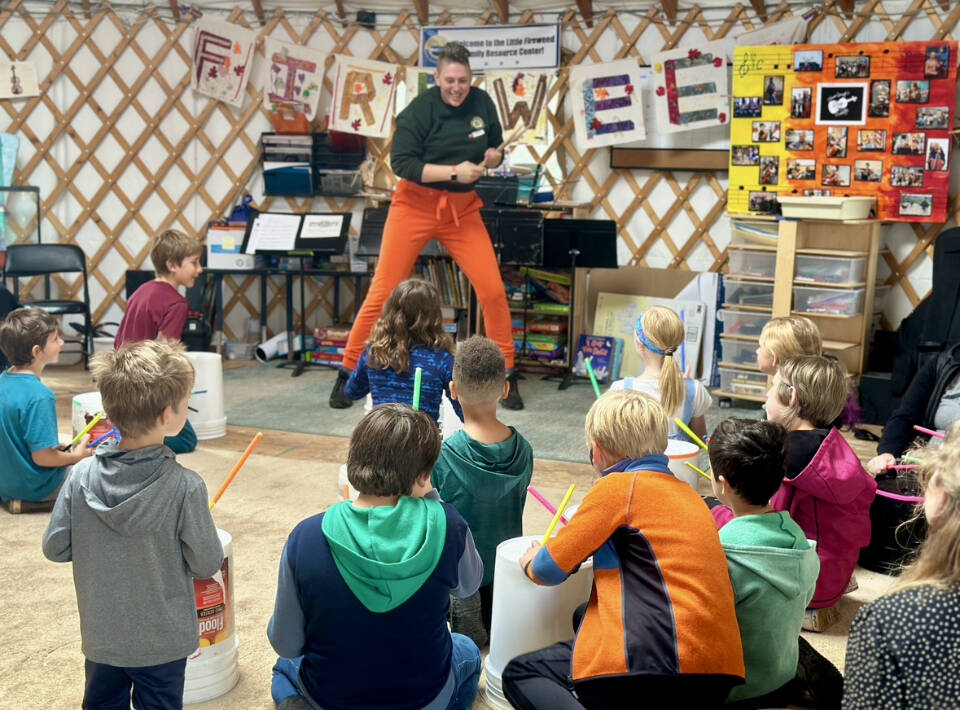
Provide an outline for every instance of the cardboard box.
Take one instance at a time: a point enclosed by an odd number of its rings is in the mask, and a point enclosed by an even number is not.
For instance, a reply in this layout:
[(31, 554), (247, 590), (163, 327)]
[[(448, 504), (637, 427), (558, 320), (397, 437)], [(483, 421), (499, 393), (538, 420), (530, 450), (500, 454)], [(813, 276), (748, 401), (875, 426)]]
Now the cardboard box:
[(233, 269), (252, 270), (255, 265), (255, 256), (241, 253), (246, 226), (209, 226), (206, 237), (207, 261), (206, 269)]

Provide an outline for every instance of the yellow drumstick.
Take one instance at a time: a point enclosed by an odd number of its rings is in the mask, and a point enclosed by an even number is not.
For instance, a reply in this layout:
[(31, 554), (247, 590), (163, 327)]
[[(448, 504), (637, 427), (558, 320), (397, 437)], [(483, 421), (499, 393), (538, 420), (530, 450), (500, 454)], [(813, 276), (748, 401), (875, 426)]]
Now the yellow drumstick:
[(566, 493), (560, 505), (558, 506), (557, 511), (544, 536), (541, 543), (542, 545), (546, 544), (548, 540), (556, 528), (563, 514), (571, 499), (576, 486), (575, 484), (571, 484)]
[(90, 432), (97, 423), (104, 417), (104, 413), (100, 412), (89, 422), (85, 428), (81, 430), (79, 434), (75, 437), (69, 445), (67, 450), (71, 449), (78, 444), (83, 437)]
[(499, 152), (516, 140), (522, 133), (527, 128), (521, 123), (508, 138), (507, 138), (495, 149)]
[(685, 461), (684, 464), (702, 476), (712, 481), (713, 480), (711, 476), (701, 469), (690, 463)]
[(675, 421), (679, 428), (685, 432), (691, 439), (694, 443), (701, 447), (704, 451), (708, 451), (708, 446), (679, 418), (675, 418)]

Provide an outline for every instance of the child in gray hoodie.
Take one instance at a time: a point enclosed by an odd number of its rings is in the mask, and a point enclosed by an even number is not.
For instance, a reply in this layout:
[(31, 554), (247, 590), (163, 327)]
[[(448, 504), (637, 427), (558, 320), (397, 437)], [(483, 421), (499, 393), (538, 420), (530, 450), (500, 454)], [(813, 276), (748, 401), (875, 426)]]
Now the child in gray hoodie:
[(182, 430), (195, 373), (180, 344), (143, 340), (95, 357), (91, 369), (99, 386), (106, 415), (122, 435), (122, 443), (109, 440), (73, 469), (58, 497), (42, 544), (45, 557), (56, 562), (73, 562), (86, 676), (83, 707), (129, 707), (131, 689), (136, 708), (182, 708), (186, 657), (195, 651), (200, 641), (192, 579), (212, 577), (222, 565), (223, 551), (209, 508), (205, 483), (196, 473), (180, 466), (162, 440)]

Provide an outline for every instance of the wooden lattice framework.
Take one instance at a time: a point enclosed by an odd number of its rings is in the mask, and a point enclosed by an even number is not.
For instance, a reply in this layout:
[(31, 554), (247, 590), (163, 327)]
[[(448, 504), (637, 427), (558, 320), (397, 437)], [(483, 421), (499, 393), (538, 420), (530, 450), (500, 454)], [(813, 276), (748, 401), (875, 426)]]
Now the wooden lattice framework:
[[(41, 96), (23, 101), (0, 101), (0, 130), (24, 138), (15, 184), (42, 184), (42, 218), (46, 240), (81, 244), (89, 259), (96, 320), (116, 318), (123, 304), (123, 270), (149, 264), (149, 237), (170, 226), (200, 237), (208, 220), (223, 217), (247, 190), (256, 196), (260, 183), (257, 138), (269, 125), (256, 79), (248, 84), (248, 98), (240, 111), (196, 95), (189, 89), (191, 13), (175, 19), (151, 4), (131, 15), (105, 4), (88, 11), (62, 0), (40, 11), (21, 0), (13, 0), (0, 13), (0, 49), (11, 60), (32, 60), (45, 54), (51, 67), (41, 78)], [(536, 160), (558, 159), (563, 174), (547, 176), (558, 199), (589, 199), (591, 216), (616, 220), (627, 262), (643, 265), (719, 270), (725, 266), (727, 238), (725, 173), (608, 169), (605, 149), (578, 151), (572, 118), (563, 111), (569, 65), (632, 57), (644, 62), (653, 53), (691, 42), (720, 38), (791, 16), (791, 6), (784, 2), (757, 18), (757, 3), (739, 4), (720, 19), (696, 5), (670, 22), (661, 3), (638, 15), (622, 16), (612, 11), (593, 17), (589, 26), (573, 8), (561, 15), (566, 57), (549, 97), (560, 108), (547, 114), (555, 136), (549, 146), (533, 153)], [(307, 17), (275, 10), (259, 22), (252, 7), (235, 7), (225, 19), (256, 30), (260, 39), (269, 36), (343, 54), (355, 54), (412, 67), (417, 62), (418, 19), (412, 12), (399, 13), (385, 29), (368, 29), (321, 11)], [(938, 40), (950, 36), (960, 20), (960, 7), (931, 0), (913, 0), (901, 17), (887, 12), (881, 0), (868, 0), (849, 13), (848, 3), (826, 0), (823, 13), (810, 23), (810, 35), (817, 41), (854, 41), (869, 28), (883, 27), (886, 41), (900, 39), (915, 22), (929, 24), (930, 32), (920, 39)], [(891, 284), (900, 286), (911, 309), (926, 295), (910, 278), (925, 257), (932, 259), (932, 243), (942, 225), (898, 225), (897, 248), (884, 253)], [(260, 308), (255, 277), (226, 278), (229, 336)], [(360, 211), (360, 198), (265, 198), (256, 203), (260, 209)], [(307, 322), (317, 325), (334, 317), (330, 282), (308, 284)], [(395, 181), (386, 163), (391, 140), (367, 141), (379, 184)], [(271, 281), (267, 312), (272, 331), (282, 328), (283, 284)], [(430, 24), (497, 23), (499, 16), (491, 12), (466, 20), (444, 11)], [(342, 299), (342, 317), (353, 311), (352, 283), (345, 282), (349, 298)], [(959, 222), (960, 203), (953, 193), (949, 207), (950, 223)], [(60, 281), (63, 293), (75, 296), (80, 283)], [(528, 11), (513, 22), (534, 22)], [(33, 128), (39, 116), (41, 125), (53, 124), (48, 131)]]

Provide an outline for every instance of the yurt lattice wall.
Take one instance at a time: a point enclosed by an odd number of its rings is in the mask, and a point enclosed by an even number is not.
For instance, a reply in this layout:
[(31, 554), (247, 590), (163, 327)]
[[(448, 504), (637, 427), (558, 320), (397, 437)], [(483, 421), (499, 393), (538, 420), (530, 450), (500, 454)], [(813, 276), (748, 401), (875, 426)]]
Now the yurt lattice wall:
[[(234, 109), (190, 90), (192, 14), (174, 19), (167, 10), (150, 5), (133, 9), (102, 4), (89, 9), (66, 1), (33, 4), (15, 0), (0, 10), (0, 49), (11, 60), (36, 62), (41, 97), (0, 103), (0, 131), (22, 136), (14, 184), (40, 186), (43, 240), (80, 244), (89, 258), (94, 321), (120, 320), (126, 268), (149, 267), (149, 239), (169, 226), (199, 237), (210, 220), (222, 217), (249, 191), (259, 209), (361, 211), (360, 198), (293, 199), (263, 196), (258, 153), (259, 134), (271, 128), (261, 102), (262, 75), (253, 74), (242, 109)], [(578, 11), (513, 15), (510, 22), (561, 21), (565, 61), (551, 90), (553, 142), (533, 155), (537, 160), (555, 160), (562, 169), (548, 178), (557, 197), (589, 201), (591, 216), (618, 222), (620, 262), (679, 269), (719, 270), (725, 267), (729, 225), (725, 215), (727, 173), (609, 169), (608, 150), (578, 150), (570, 111), (564, 109), (568, 65), (634, 57), (643, 63), (654, 52), (740, 33), (763, 25), (752, 3), (723, 7), (688, 5), (668, 18), (664, 2), (595, 16), (589, 27)], [(374, 29), (342, 23), (334, 12), (268, 11), (261, 26), (251, 5), (225, 12), (207, 11), (268, 36), (329, 51), (414, 66), (418, 55), (419, 24), (414, 14), (380, 15)], [(915, 40), (935, 40), (956, 36), (960, 5), (939, 0), (871, 0), (857, 4), (828, 0), (808, 30), (812, 42)], [(885, 279), (894, 287), (886, 307), (887, 324), (895, 325), (929, 292), (933, 240), (943, 226), (898, 224), (886, 227)], [(242, 333), (247, 317), (259, 316), (259, 283), (255, 277), (226, 277), (227, 335)], [(332, 282), (308, 281), (307, 319), (311, 327), (333, 319)], [(268, 326), (274, 332), (284, 329), (282, 280), (269, 282)], [(390, 140), (369, 140), (368, 146), (379, 182), (389, 184), (394, 180), (386, 164)], [(494, 24), (500, 20), (494, 12), (462, 16), (446, 12), (430, 19), (431, 24)], [(766, 14), (770, 24), (807, 8), (784, 1)], [(348, 318), (353, 308), (352, 283), (345, 282), (340, 315)], [(953, 180), (949, 224), (959, 221), (958, 180)], [(63, 292), (74, 296), (81, 287), (77, 281), (58, 281)], [(20, 230), (20, 240), (32, 238), (30, 230)], [(257, 46), (263, 70), (263, 41)]]

